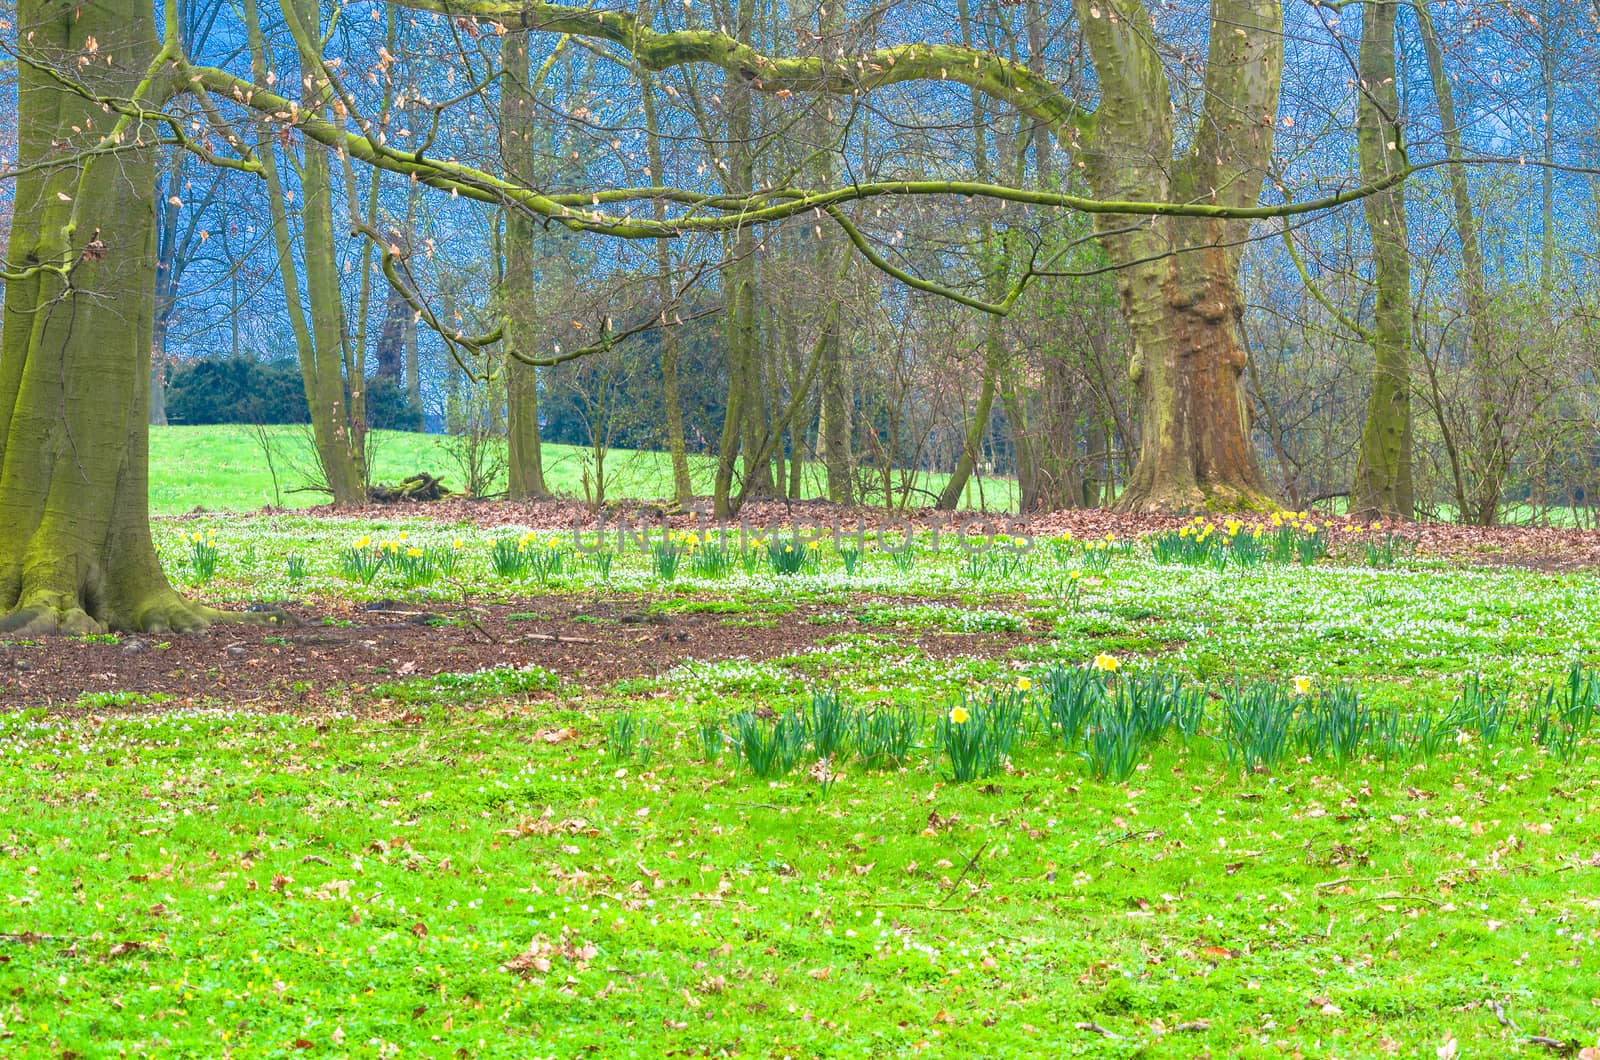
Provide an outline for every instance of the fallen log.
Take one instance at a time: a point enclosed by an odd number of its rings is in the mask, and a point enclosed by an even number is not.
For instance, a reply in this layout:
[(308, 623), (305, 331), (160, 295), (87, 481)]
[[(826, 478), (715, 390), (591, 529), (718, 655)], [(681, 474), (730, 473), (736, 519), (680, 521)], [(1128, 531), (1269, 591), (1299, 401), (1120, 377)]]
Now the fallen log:
[(452, 491), (444, 485), (442, 480), (425, 472), (419, 472), (394, 485), (375, 484), (368, 488), (369, 500), (376, 503), (390, 503), (436, 501), (451, 495)]

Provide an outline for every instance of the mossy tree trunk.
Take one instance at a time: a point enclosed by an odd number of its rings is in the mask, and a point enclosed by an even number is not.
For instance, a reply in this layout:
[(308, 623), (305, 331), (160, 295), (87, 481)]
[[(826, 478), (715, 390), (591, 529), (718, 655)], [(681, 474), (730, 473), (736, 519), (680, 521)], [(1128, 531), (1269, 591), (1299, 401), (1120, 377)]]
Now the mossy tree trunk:
[[(358, 369), (349, 380), (349, 401), (346, 397), (346, 336), (342, 286), (336, 260), (331, 173), (325, 148), (306, 142), (298, 176), (301, 222), (300, 258), (304, 265), (304, 297), (289, 212), (295, 195), (278, 170), (274, 139), (293, 165), (289, 128), (264, 121), (259, 161), (266, 186), (276, 253), (311, 419), (313, 441), (326, 484), (336, 505), (358, 504), (366, 502), (364, 458), (364, 378)], [(317, 4), (309, 0), (286, 0), (282, 8), (298, 48), (302, 66), (309, 70), (317, 59), (320, 42)], [(244, 8), (255, 84), (264, 87), (270, 83), (270, 57), (254, 0), (245, 0)], [(326, 110), (315, 77), (302, 81), (302, 102), (316, 113)]]
[[(1246, 358), (1237, 329), (1243, 306), (1237, 280), (1239, 260), (1249, 233), (1249, 222), (1202, 218), (1098, 216), (1102, 243), (1118, 268), (1119, 292), (1133, 347), (1130, 368), (1141, 402), (1142, 428), (1138, 463), (1117, 505), (1124, 510), (1262, 509), (1273, 506), (1251, 443), (1244, 377)], [(1102, 88), (1093, 135), (1083, 154), (1086, 176), (1098, 197), (1113, 200), (1180, 201), (1242, 207), (1256, 204), (1271, 154), (1283, 63), (1282, 14), (1279, 0), (1218, 0), (1213, 4), (1202, 111), (1189, 150), (1174, 160), (1174, 123), (1169, 82), (1157, 51), (1148, 44), (1150, 14), (1139, 0), (1074, 1)]]
[[(852, 450), (852, 397), (848, 389), (844, 351), (844, 299), (849, 289), (849, 246), (835, 225), (815, 226), (817, 241), (814, 269), (822, 306), (817, 322), (822, 350), (815, 447), (824, 466), (826, 498), (835, 504), (855, 504), (854, 461)], [(814, 152), (808, 172), (809, 185), (815, 188), (834, 188), (838, 178), (838, 154), (844, 131), (839, 101), (821, 95), (812, 101), (807, 141)], [(822, 57), (830, 46), (836, 49), (847, 28), (845, 4), (809, 0), (792, 8), (797, 46), (802, 55)], [(799, 489), (790, 489), (791, 496), (799, 497)]]
[[(1376, 302), (1370, 336), (1374, 350), (1374, 367), (1352, 491), (1352, 510), (1356, 515), (1408, 519), (1413, 516), (1412, 449), (1413, 430), (1409, 378), (1411, 346), (1411, 279), (1403, 184), (1367, 197), (1362, 204), (1373, 250)], [(1394, 39), (1397, 4), (1391, 0), (1374, 0), (1363, 7), (1362, 39), (1359, 47), (1358, 150), (1362, 182), (1377, 183), (1403, 167)]]
[[(756, 231), (752, 226), (739, 226), (726, 239), (722, 279), (729, 382), (729, 392), (719, 446), (719, 459), (712, 503), (717, 516), (730, 515), (737, 507), (730, 498), (736, 459), (741, 453), (742, 498), (768, 500), (777, 494), (770, 457), (759, 458), (767, 433), (766, 396), (762, 372), (757, 295)], [(732, 75), (724, 79), (726, 145), (723, 176), (728, 194), (749, 194), (755, 187), (755, 162), (760, 149), (755, 140), (755, 103), (751, 87), (742, 76)], [(757, 6), (754, 0), (734, 0), (718, 10), (724, 24), (732, 22), (735, 39), (748, 44), (752, 37)]]
[[(655, 243), (657, 274), (655, 282), (657, 299), (661, 316), (661, 367), (666, 441), (673, 474), (673, 499), (678, 506), (686, 506), (693, 500), (693, 492), (683, 426), (679, 369), (681, 354), (675, 322), (668, 314), (675, 314), (674, 258), (669, 239), (657, 239)], [(667, 184), (653, 78), (641, 68), (636, 71), (640, 81), (646, 132), (647, 158), (653, 186), (663, 187)], [(667, 216), (665, 199), (657, 198), (652, 201), (652, 218), (662, 224)]]
[[(513, 355), (533, 356), (539, 327), (534, 272), (536, 230), (529, 216), (512, 209), (506, 213), (505, 266), (502, 295), (505, 318), (508, 467), (508, 493), (512, 500), (544, 498), (548, 495), (542, 467), (537, 369)], [(535, 104), (530, 78), (527, 32), (512, 33), (503, 38), (500, 135), (502, 162), (509, 177), (528, 186), (538, 186), (534, 145)]]
[[(18, 68), (19, 173), (6, 267), (8, 278), (0, 343), (0, 614), (0, 628), (25, 632), (194, 629), (219, 615), (184, 601), (166, 581), (151, 541), (147, 510), (147, 424), (155, 291), (157, 128), (130, 122), (116, 133), (103, 110), (24, 62)], [(149, 76), (159, 48), (150, 4), (133, 0), (20, 0), (18, 35), (30, 60), (67, 70), (92, 93), (162, 104), (164, 76)], [(115, 152), (92, 153), (98, 143), (118, 143)]]

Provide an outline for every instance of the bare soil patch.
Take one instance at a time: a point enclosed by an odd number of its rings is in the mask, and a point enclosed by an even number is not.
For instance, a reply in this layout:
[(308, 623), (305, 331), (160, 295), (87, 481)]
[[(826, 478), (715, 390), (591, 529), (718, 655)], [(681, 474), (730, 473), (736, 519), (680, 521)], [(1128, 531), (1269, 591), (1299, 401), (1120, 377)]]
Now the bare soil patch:
[[(818, 624), (815, 615), (841, 610), (838, 605), (798, 605), (785, 614), (765, 613), (757, 606), (747, 613), (660, 613), (643, 598), (604, 599), (551, 596), (480, 605), (427, 605), (390, 601), (358, 606), (336, 601), (293, 606), (287, 610), (300, 624), (274, 627), (220, 625), (198, 634), (169, 637), (125, 636), (119, 639), (49, 637), (30, 643), (0, 645), (0, 710), (42, 706), (64, 713), (105, 713), (220, 704), (243, 709), (313, 711), (336, 706), (357, 711), (383, 708), (378, 686), (403, 679), (504, 667), (542, 666), (577, 687), (594, 688), (625, 678), (658, 674), (688, 660), (765, 659), (797, 653), (840, 633), (864, 628), (853, 622)], [(999, 655), (1033, 638), (1025, 633), (956, 634), (930, 631), (895, 635), (938, 658)], [(84, 694), (136, 692), (142, 699), (129, 703), (83, 701)]]

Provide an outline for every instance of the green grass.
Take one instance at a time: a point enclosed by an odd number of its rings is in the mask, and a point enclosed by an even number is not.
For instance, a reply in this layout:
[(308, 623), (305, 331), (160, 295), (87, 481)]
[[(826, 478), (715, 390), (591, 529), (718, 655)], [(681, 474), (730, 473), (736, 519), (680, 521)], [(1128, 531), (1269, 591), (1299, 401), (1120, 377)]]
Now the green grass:
[(1592, 764), (1560, 767), (1521, 747), (1486, 762), (1468, 753), (1423, 766), (1291, 766), (1272, 777), (1242, 777), (1201, 745), (1164, 744), (1126, 785), (1091, 780), (1078, 756), (1034, 738), (991, 780), (955, 786), (926, 733), (907, 769), (867, 772), (845, 763), (826, 786), (802, 765), (783, 779), (755, 779), (725, 750), (708, 763), (695, 715), (680, 702), (634, 706), (653, 742), (648, 762), (617, 761), (615, 713), (544, 707), (429, 708), (396, 721), (193, 713), (100, 723), (16, 716), (1, 722), (0, 809), (3, 813), (7, 1055), (395, 1055), (667, 1055), (832, 1056), (1097, 1054), (1283, 1056), (1428, 1055), (1453, 1036), (1465, 1055), (1503, 1055), (1511, 1046), (1486, 1005), (1495, 1001), (1528, 1032), (1589, 1042), (1600, 984), (1593, 960), (1593, 832), (1600, 773)]
[[(547, 585), (493, 574), (493, 543), (520, 535), (408, 518), (369, 522), (290, 515), (157, 524), (173, 580), (193, 584), (180, 533), (216, 539), (217, 570), (199, 594), (214, 602), (255, 598), (519, 601), (519, 616), (543, 612), (553, 596), (619, 598), (640, 609), (814, 623), (812, 646), (776, 658), (697, 661), (603, 685), (535, 667), (396, 679), (351, 702), (363, 715), (245, 713), (226, 703), (179, 711), (132, 690), (80, 701), (94, 716), (71, 719), (30, 712), (0, 718), (0, 971), (5, 1055), (336, 1056), (1345, 1056), (1536, 1055), (1495, 1013), (1532, 1035), (1594, 1045), (1599, 728), (1551, 728), (1546, 686), (1599, 661), (1600, 603), (1592, 575), (1459, 567), (1408, 555), (1376, 568), (1352, 541), (1316, 565), (1159, 565), (1149, 549), (1041, 543), (1016, 561), (975, 564), (950, 544), (897, 559), (871, 543), (847, 566), (828, 544), (813, 569), (781, 575), (764, 563), (659, 579), (646, 552), (620, 551), (605, 570), (573, 552)], [(366, 587), (339, 574), (339, 554), (356, 539), (399, 540), (460, 550), (453, 576), (410, 589), (387, 567)], [(571, 549), (565, 536), (540, 533), (529, 547)], [(1085, 667), (1102, 654), (1116, 660), (1109, 676)]]
[[(305, 507), (326, 502), (326, 494), (294, 491), (312, 481), (315, 462), (306, 427), (287, 426), (267, 427), (278, 479), (277, 491), (255, 428), (239, 425), (154, 427), (150, 435), (150, 507), (154, 515), (181, 514), (199, 507), (219, 511), (245, 511), (268, 505)], [(375, 482), (394, 482), (422, 470), (441, 476), (454, 489), (465, 485), (440, 436), (378, 430), (370, 436)], [(670, 462), (665, 452), (613, 450), (605, 460), (608, 499), (658, 499), (672, 495)], [(557, 494), (585, 499), (584, 472), (589, 455), (585, 448), (547, 443), (542, 449), (548, 486)], [(989, 477), (983, 480), (983, 499), (991, 510), (1010, 510), (1015, 504), (1015, 480)], [(698, 494), (709, 495), (715, 470), (714, 459), (703, 455), (691, 455), (691, 479)], [(808, 467), (805, 477), (807, 496), (821, 495), (820, 469)], [(921, 489), (938, 491), (948, 476), (922, 473), (916, 478)], [(920, 495), (912, 503), (921, 506), (931, 502)], [(971, 506), (976, 506), (977, 494), (974, 486)]]

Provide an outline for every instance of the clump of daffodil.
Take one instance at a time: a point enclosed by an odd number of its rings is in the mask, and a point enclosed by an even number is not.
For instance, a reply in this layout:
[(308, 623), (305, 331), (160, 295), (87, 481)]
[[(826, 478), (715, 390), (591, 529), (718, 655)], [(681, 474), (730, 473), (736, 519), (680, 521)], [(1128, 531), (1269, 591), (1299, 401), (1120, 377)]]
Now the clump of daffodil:
[(1010, 750), (1021, 731), (1025, 700), (1013, 691), (990, 689), (987, 694), (966, 693), (945, 716), (938, 719), (936, 736), (946, 753), (956, 782), (963, 783), (993, 775), (1004, 770)]
[(203, 585), (209, 583), (215, 573), (219, 556), (215, 541), (214, 532), (208, 531), (203, 535), (198, 531), (183, 538), (190, 546), (189, 559), (197, 584)]
[(390, 555), (385, 547), (387, 542), (375, 544), (370, 535), (363, 534), (344, 549), (339, 558), (340, 569), (344, 577), (368, 586), (386, 564)]

